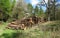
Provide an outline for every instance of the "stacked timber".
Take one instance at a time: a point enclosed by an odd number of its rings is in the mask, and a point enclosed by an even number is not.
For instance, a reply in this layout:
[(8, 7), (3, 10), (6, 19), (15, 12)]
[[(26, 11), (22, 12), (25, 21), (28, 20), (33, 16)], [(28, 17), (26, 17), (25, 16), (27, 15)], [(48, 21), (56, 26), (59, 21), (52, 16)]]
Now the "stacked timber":
[(24, 30), (28, 28), (28, 27), (32, 27), (34, 24), (38, 24), (38, 23), (40, 19), (38, 17), (34, 16), (20, 20), (17, 20), (8, 24), (9, 25), (5, 28), (12, 29), (23, 29)]

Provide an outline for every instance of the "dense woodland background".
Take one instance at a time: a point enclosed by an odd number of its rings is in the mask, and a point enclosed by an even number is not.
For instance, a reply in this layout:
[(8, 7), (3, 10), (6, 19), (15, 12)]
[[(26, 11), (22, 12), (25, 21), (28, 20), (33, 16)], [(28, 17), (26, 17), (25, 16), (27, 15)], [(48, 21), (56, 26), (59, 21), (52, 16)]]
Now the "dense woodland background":
[[(33, 7), (29, 2), (28, 5), (25, 1), (24, 3), (24, 0), (17, 0), (19, 1), (13, 0), (0, 0), (0, 21), (5, 21), (3, 22), (10, 21), (11, 21), (15, 19), (20, 19), (26, 15), (28, 13), (29, 13), (31, 17), (31, 13), (33, 16), (33, 12), (34, 12), (36, 16), (40, 17), (44, 17), (48, 20), (53, 20), (51, 21), (56, 20), (60, 20), (60, 15), (59, 17), (60, 11), (59, 12), (60, 8), (60, 6), (59, 8), (60, 4), (56, 1), (58, 0), (51, 1), (51, 0), (48, 1), (48, 3), (44, 2), (40, 2), (39, 5), (38, 3), (34, 9)], [(43, 11), (42, 6), (46, 6), (46, 8), (47, 8), (45, 12)], [(44, 3), (46, 4), (43, 4)]]

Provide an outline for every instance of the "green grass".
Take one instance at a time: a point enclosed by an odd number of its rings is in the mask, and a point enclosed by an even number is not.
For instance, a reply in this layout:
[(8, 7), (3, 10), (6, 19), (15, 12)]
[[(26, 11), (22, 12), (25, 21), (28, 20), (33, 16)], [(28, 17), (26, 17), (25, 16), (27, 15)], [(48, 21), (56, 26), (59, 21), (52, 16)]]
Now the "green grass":
[[(45, 31), (41, 31), (40, 28), (41, 26), (40, 25), (42, 24), (39, 25), (40, 27), (33, 27), (29, 29), (25, 30), (14, 30), (4, 28), (6, 27), (8, 23), (3, 23), (1, 24), (0, 25), (0, 38), (55, 38), (53, 37), (58, 38), (60, 38), (60, 36), (58, 36), (56, 36), (59, 34), (60, 35), (58, 31), (58, 33), (57, 32)], [(60, 20), (59, 22), (57, 21), (53, 21), (55, 22), (50, 23), (52, 22), (48, 23), (45, 24), (44, 22), (43, 26), (46, 26), (46, 29), (49, 25), (50, 26), (56, 25), (54, 26), (60, 25)], [(57, 35), (53, 35), (52, 35), (52, 33), (55, 34)], [(37, 26), (38, 26), (38, 25), (37, 24)], [(45, 29), (45, 28), (44, 27), (44, 29)]]
[[(7, 29), (3, 31), (2, 34), (0, 35), (0, 38), (38, 38), (41, 37), (41, 38), (44, 38), (44, 35), (45, 37), (48, 38), (48, 37), (46, 37), (46, 36), (49, 36), (49, 32), (43, 32), (43, 31), (39, 31), (39, 30), (31, 30), (27, 32), (23, 30), (9, 30), (9, 29)], [(46, 36), (45, 36), (46, 33)]]

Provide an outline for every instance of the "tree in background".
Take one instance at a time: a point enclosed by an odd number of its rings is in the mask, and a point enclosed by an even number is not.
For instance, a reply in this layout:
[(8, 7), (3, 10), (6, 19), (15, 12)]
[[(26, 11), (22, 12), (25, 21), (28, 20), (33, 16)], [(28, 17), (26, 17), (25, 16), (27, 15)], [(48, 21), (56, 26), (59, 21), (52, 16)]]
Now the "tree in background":
[(9, 18), (11, 11), (11, 5), (10, 0), (0, 0), (0, 11), (3, 11), (1, 13), (2, 17), (1, 15), (0, 19), (5, 21)]
[(41, 6), (38, 13), (38, 16), (43, 17), (45, 16), (44, 12)]
[(18, 0), (15, 5), (12, 12), (13, 12), (13, 18), (15, 19), (17, 19), (15, 18), (20, 19), (24, 17), (26, 12), (27, 12), (26, 9), (27, 11), (27, 6), (25, 2), (23, 1), (25, 0)]
[(37, 15), (37, 14), (39, 11), (39, 9), (37, 5), (34, 10), (35, 15)]
[[(5, 21), (8, 19), (8, 20), (13, 20), (13, 19), (20, 19), (26, 16), (25, 15), (27, 13), (27, 4), (24, 2), (24, 0), (18, 0), (17, 2), (16, 0), (0, 0), (0, 12), (2, 13), (0, 14), (0, 20), (5, 20)], [(8, 18), (9, 18), (9, 19)]]
[(42, 8), (37, 6), (36, 6), (34, 10), (35, 15), (39, 17), (43, 17), (44, 16), (44, 12)]
[[(56, 16), (57, 12), (56, 13), (57, 8), (56, 10), (57, 4), (57, 0), (49, 0), (51, 1), (48, 0), (49, 2), (48, 6), (49, 5), (50, 16), (50, 20), (53, 20), (51, 21), (56, 20), (57, 20)], [(48, 10), (48, 9), (47, 8), (47, 10)]]
[(50, 20), (56, 20), (56, 4), (57, 0), (51, 0), (50, 3)]
[(56, 16), (56, 20), (60, 20), (60, 5), (57, 5), (56, 9), (55, 13), (56, 11), (56, 15), (54, 16)]
[(56, 10), (57, 0), (48, 0), (48, 2), (47, 4), (45, 0), (42, 1), (42, 3), (41, 1), (39, 5), (44, 6), (46, 6), (47, 10), (46, 11), (47, 19), (48, 21), (52, 20), (56, 20), (56, 11), (55, 13)]
[(28, 12), (31, 14), (32, 14), (33, 8), (32, 4), (28, 3), (27, 8), (28, 8)]

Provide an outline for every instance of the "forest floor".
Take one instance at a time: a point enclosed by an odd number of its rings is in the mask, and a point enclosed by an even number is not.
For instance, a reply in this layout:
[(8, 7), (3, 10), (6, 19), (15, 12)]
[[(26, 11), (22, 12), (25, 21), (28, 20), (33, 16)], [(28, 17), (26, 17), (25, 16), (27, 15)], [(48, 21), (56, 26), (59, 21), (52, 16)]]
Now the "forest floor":
[[(0, 23), (0, 38), (60, 38), (60, 31), (52, 31), (54, 32), (50, 31), (46, 31), (46, 27), (48, 29), (47, 27), (51, 28), (49, 26), (53, 25), (54, 27), (57, 26), (55, 27), (59, 26), (58, 27), (60, 26), (60, 21), (50, 21), (43, 23), (39, 23), (34, 26), (31, 28), (29, 28), (25, 30), (13, 30), (4, 28), (8, 25), (8, 23), (4, 23), (4, 21), (1, 25)], [(43, 29), (43, 30), (42, 31), (42, 29)]]

